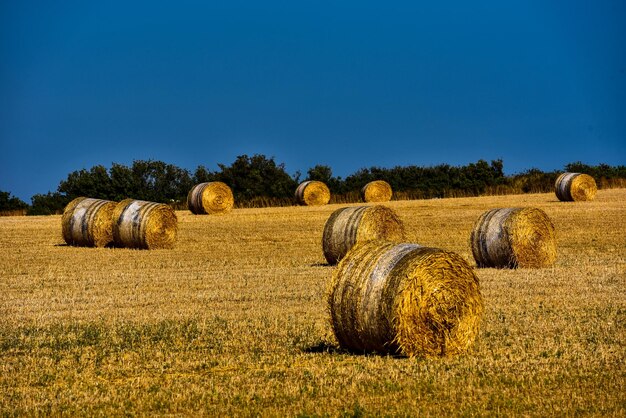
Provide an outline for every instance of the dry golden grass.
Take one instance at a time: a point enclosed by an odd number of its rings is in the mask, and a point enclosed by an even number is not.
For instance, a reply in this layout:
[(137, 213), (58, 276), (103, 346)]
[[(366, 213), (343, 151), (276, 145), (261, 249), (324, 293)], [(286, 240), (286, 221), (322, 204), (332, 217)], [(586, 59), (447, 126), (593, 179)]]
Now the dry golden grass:
[(0, 415), (160, 415), (243, 415), (416, 416), (481, 415), (570, 416), (575, 415), (626, 416), (626, 189), (600, 190), (592, 203), (559, 203), (553, 193), (529, 195), (389, 202), (405, 224), (408, 241), (454, 251), (473, 264), (468, 237), (479, 214), (493, 207), (531, 206), (543, 209), (556, 224), (558, 259), (550, 269), (478, 269), (485, 310), (479, 338), (470, 354), (446, 359), (424, 360), (371, 355), (351, 355), (337, 349), (328, 321), (324, 295), (333, 267), (326, 266), (320, 242), (325, 221), (339, 206), (303, 207), (233, 210), (229, 217), (200, 217), (180, 211), (178, 241), (174, 250), (142, 250), (70, 247), (61, 244), (60, 216), (0, 218)]

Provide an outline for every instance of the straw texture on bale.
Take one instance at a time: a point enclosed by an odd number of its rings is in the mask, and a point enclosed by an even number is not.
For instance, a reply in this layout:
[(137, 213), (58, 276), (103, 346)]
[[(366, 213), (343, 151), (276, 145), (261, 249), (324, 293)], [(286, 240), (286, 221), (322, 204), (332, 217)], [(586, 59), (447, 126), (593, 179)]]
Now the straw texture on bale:
[(194, 214), (224, 214), (230, 211), (234, 204), (234, 199), (233, 194), (229, 186), (222, 182), (215, 181), (197, 184), (192, 188), (188, 194), (187, 202), (189, 210)]
[(522, 267), (538, 268), (552, 265), (556, 259), (556, 244), (555, 229), (551, 220), (542, 210), (535, 208), (501, 208), (490, 210), (482, 214), (474, 225), (470, 238), (473, 255), (479, 267), (511, 268)]
[(69, 245), (96, 247), (103, 247), (109, 244), (113, 241), (113, 220), (112, 215), (117, 202), (83, 197), (79, 197), (71, 201), (65, 208), (62, 217), (62, 233), (64, 241)]
[(299, 205), (314, 206), (319, 206), (329, 204), (331, 194), (326, 184), (320, 181), (305, 181), (298, 186), (295, 193), (295, 197)]
[(586, 174), (576, 173), (562, 173), (557, 179), (555, 183), (555, 194), (560, 201), (590, 201), (594, 199), (597, 191), (597, 185), (593, 177)]
[(379, 240), (391, 242), (402, 242), (405, 238), (405, 228), (397, 214), (390, 208), (380, 205), (373, 206), (361, 206), (340, 208), (332, 213), (326, 222), (323, 233), (322, 244), (324, 255), (329, 264), (335, 264), (344, 257), (351, 247), (360, 242)]
[(425, 357), (448, 356), (465, 352), (469, 349), (477, 336), (483, 311), (483, 304), (478, 279), (470, 265), (461, 257), (454, 253), (407, 243), (397, 244), (373, 241), (355, 245), (338, 266), (333, 275), (328, 296), (328, 305), (334, 333), (341, 347), (356, 352), (380, 352)]
[(364, 202), (370, 203), (381, 202), (385, 202), (390, 201), (393, 193), (391, 186), (386, 182), (382, 180), (378, 180), (367, 183), (361, 190), (361, 197)]
[(165, 204), (129, 199), (118, 202), (113, 214), (114, 224), (113, 233), (114, 243), (118, 246), (132, 248), (150, 249), (173, 248), (177, 238), (177, 216), (171, 207)]

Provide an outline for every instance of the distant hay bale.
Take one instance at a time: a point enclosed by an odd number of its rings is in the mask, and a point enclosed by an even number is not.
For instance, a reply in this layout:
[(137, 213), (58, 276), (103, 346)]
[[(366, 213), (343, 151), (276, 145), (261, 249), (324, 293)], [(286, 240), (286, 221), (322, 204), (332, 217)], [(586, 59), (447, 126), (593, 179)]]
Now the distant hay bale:
[(340, 208), (332, 213), (326, 222), (323, 233), (322, 245), (325, 258), (329, 264), (335, 264), (345, 256), (352, 246), (359, 242), (364, 242), (374, 240), (380, 240), (392, 242), (402, 242), (405, 238), (405, 230), (402, 222), (393, 209), (380, 205), (373, 206), (361, 206)]
[(300, 205), (313, 206), (319, 206), (328, 204), (331, 195), (327, 185), (320, 181), (305, 181), (298, 186), (295, 193), (295, 198)]
[(78, 197), (70, 202), (65, 208), (62, 217), (62, 233), (64, 241), (69, 245), (95, 247), (104, 247), (113, 241), (113, 221), (112, 214), (116, 206), (116, 202), (105, 200), (82, 197)]
[(158, 203), (131, 199), (125, 199), (117, 204), (113, 214), (114, 224), (113, 233), (114, 243), (119, 247), (151, 249), (173, 248), (177, 238), (177, 216), (170, 206)]
[(557, 198), (561, 201), (590, 201), (594, 199), (597, 191), (597, 186), (594, 178), (586, 174), (576, 173), (562, 173), (557, 179), (555, 183), (555, 191)]
[(502, 208), (490, 210), (482, 214), (475, 224), (470, 237), (472, 251), (478, 267), (515, 268), (520, 267), (538, 268), (551, 266), (556, 259), (556, 246), (555, 229), (551, 220), (542, 210), (535, 208)]
[(194, 214), (224, 214), (230, 211), (234, 204), (234, 199), (233, 194), (229, 186), (222, 182), (215, 181), (197, 184), (193, 187), (188, 194), (187, 202), (189, 210)]
[(377, 180), (367, 183), (361, 190), (361, 197), (363, 201), (368, 203), (385, 202), (390, 201), (393, 193), (391, 186), (385, 181), (381, 180)]
[(429, 357), (454, 355), (467, 351), (478, 335), (483, 306), (478, 279), (470, 265), (461, 257), (454, 253), (407, 243), (398, 244), (371, 241), (353, 246), (334, 272), (327, 299), (333, 331), (341, 347), (356, 352), (396, 353), (411, 356)]

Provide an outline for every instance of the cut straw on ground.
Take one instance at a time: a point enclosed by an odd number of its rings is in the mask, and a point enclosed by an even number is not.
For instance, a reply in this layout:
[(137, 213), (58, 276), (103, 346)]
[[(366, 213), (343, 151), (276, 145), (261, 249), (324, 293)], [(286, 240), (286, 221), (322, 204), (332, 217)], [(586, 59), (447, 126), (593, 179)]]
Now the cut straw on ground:
[(405, 238), (405, 229), (402, 221), (393, 209), (380, 205), (373, 206), (360, 206), (340, 208), (332, 213), (326, 222), (323, 233), (322, 246), (325, 258), (329, 264), (335, 264), (344, 257), (351, 247), (360, 242), (375, 240), (380, 240), (392, 242), (402, 242)]
[(593, 177), (586, 174), (576, 173), (562, 173), (557, 179), (555, 183), (555, 194), (560, 201), (590, 201), (594, 199), (597, 192), (597, 185)]
[(170, 206), (158, 203), (129, 199), (118, 202), (113, 214), (114, 223), (113, 236), (115, 245), (121, 247), (147, 249), (169, 249), (174, 247), (177, 237), (177, 216)]
[(65, 242), (69, 245), (78, 246), (99, 247), (103, 247), (109, 244), (113, 241), (113, 220), (112, 216), (116, 203), (111, 201), (84, 197), (78, 197), (70, 202), (65, 208), (62, 217), (62, 235)]
[(222, 182), (214, 181), (216, 182), (207, 182), (198, 184), (193, 187), (188, 194), (187, 202), (189, 210), (195, 214), (225, 214), (232, 210), (234, 203), (234, 199), (232, 191), (228, 185)]
[(393, 193), (391, 186), (385, 181), (381, 180), (378, 180), (367, 183), (361, 190), (361, 197), (364, 202), (369, 203), (373, 203), (386, 202), (391, 200)]
[(536, 208), (500, 208), (490, 210), (482, 214), (474, 225), (470, 238), (470, 244), (478, 267), (515, 268), (537, 268), (550, 266), (555, 262), (557, 253), (556, 246), (556, 235), (554, 225), (545, 212)]
[(373, 241), (356, 245), (340, 263), (333, 275), (328, 295), (328, 304), (333, 331), (341, 347), (354, 352), (370, 352), (389, 353), (423, 357), (449, 356), (466, 352), (472, 345), (478, 334), (483, 307), (478, 278), (465, 260), (455, 253), (408, 243), (396, 244)]
[(327, 186), (323, 182), (317, 181), (305, 181), (299, 185), (295, 192), (295, 197), (298, 204), (308, 206), (319, 206), (326, 205), (330, 201), (331, 193)]

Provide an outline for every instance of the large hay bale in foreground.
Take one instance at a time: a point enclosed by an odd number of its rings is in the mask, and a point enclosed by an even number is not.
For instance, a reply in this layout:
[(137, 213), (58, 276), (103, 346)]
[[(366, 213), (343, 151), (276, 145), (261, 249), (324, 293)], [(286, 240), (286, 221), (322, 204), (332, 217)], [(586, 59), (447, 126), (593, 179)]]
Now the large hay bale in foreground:
[(361, 190), (361, 197), (363, 201), (368, 203), (385, 202), (390, 201), (392, 197), (393, 192), (391, 186), (385, 181), (381, 180), (378, 180), (367, 183)]
[(551, 266), (556, 259), (556, 246), (555, 229), (551, 220), (542, 210), (535, 208), (500, 208), (490, 210), (482, 214), (475, 224), (470, 238), (473, 255), (479, 267), (488, 267), (507, 268), (526, 267), (536, 268)]
[(394, 242), (402, 242), (405, 238), (405, 230), (402, 222), (393, 209), (380, 205), (373, 206), (361, 206), (340, 208), (332, 213), (326, 222), (323, 233), (322, 244), (324, 255), (329, 264), (335, 264), (344, 257), (349, 250), (357, 243), (375, 240)]
[(305, 181), (300, 184), (296, 190), (295, 195), (296, 200), (300, 205), (313, 206), (319, 206), (329, 204), (331, 194), (326, 184), (320, 181)]
[(177, 216), (171, 207), (164, 204), (131, 199), (127, 199), (118, 203), (113, 214), (114, 224), (113, 233), (114, 243), (119, 247), (150, 249), (173, 248), (177, 238)]
[(229, 212), (232, 208), (234, 204), (234, 199), (232, 191), (229, 186), (222, 182), (216, 181), (197, 184), (193, 187), (188, 194), (187, 202), (189, 210), (194, 214), (223, 214)]
[(555, 183), (555, 194), (560, 201), (589, 201), (594, 199), (597, 191), (597, 185), (593, 177), (586, 174), (576, 173), (562, 173), (557, 179)]
[(113, 220), (112, 215), (116, 205), (116, 202), (105, 200), (82, 197), (78, 197), (70, 202), (65, 208), (62, 217), (62, 233), (64, 241), (69, 245), (96, 247), (103, 247), (109, 244), (113, 241)]
[(334, 273), (328, 295), (328, 304), (334, 333), (341, 347), (357, 352), (397, 353), (409, 356), (448, 356), (464, 352), (471, 346), (478, 334), (483, 305), (478, 279), (470, 265), (461, 257), (454, 253), (407, 243), (399, 244), (372, 241), (355, 245), (340, 263)]

